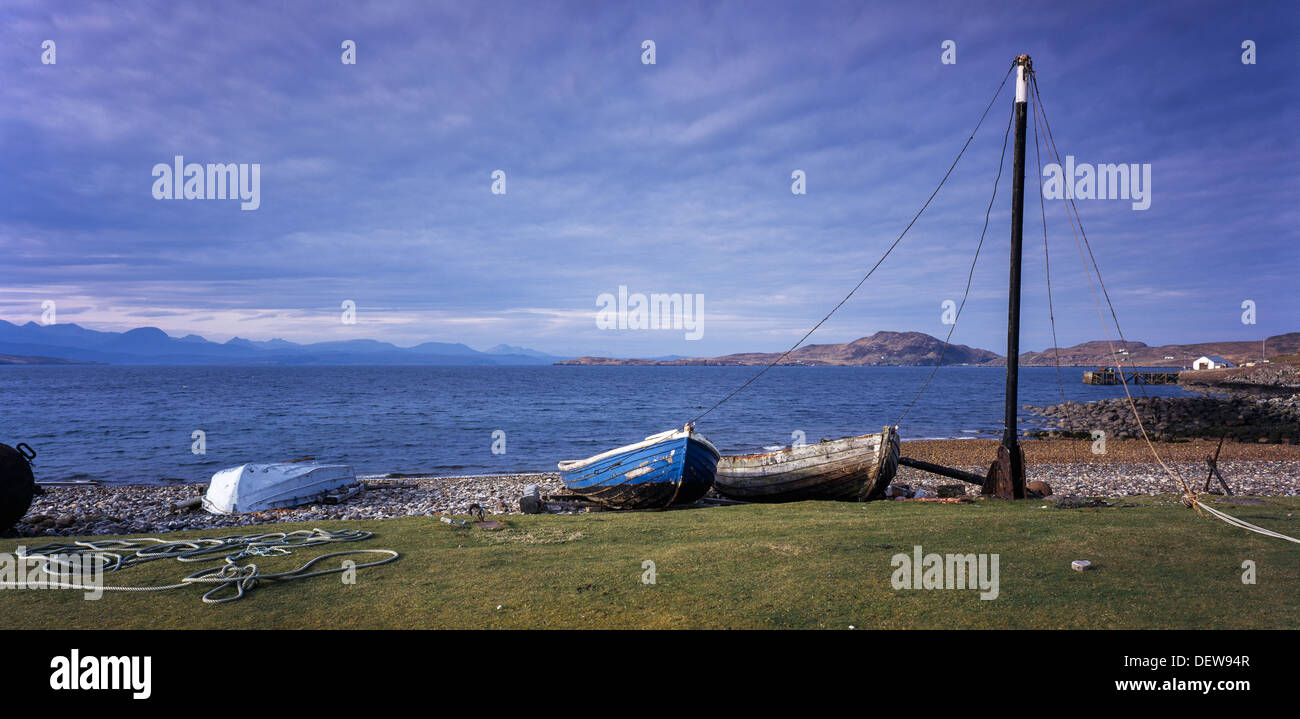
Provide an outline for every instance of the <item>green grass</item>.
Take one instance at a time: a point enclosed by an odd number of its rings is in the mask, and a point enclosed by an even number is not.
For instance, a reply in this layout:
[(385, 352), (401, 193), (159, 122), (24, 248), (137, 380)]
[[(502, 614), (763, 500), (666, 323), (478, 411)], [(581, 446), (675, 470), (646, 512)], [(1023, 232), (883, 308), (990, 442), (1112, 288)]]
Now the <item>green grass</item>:
[[(1198, 515), (1167, 497), (1134, 500), (1139, 506), (1065, 510), (1040, 501), (939, 505), (896, 502), (754, 505), (678, 511), (506, 517), (507, 529), (496, 532), (456, 527), (426, 517), (284, 526), (371, 529), (378, 536), (343, 548), (392, 548), (404, 555), (391, 565), (360, 570), (353, 586), (332, 575), (288, 584), (263, 584), (242, 601), (218, 606), (203, 605), (199, 588), (142, 594), (106, 593), (100, 601), (84, 601), (79, 591), (0, 589), (0, 615), (10, 628), (833, 628), (1291, 628), (1300, 616), (1300, 545), (1255, 535)], [(920, 544), (926, 552), (1000, 554), (1000, 597), (983, 602), (974, 590), (893, 590), (891, 558)], [(1218, 505), (1237, 517), (1293, 536), (1300, 535), (1300, 498), (1277, 498), (1258, 506)], [(194, 571), (193, 566), (162, 559), (106, 578), (109, 584), (165, 584)], [(259, 562), (266, 571), (286, 570), (334, 547), (301, 549), (292, 557)], [(1257, 564), (1258, 584), (1243, 585), (1241, 563), (1248, 558)], [(657, 584), (641, 583), (643, 560), (656, 563)], [(1080, 574), (1069, 567), (1073, 559), (1089, 559), (1097, 568)], [(167, 536), (218, 536), (229, 532), (205, 531)], [(0, 551), (12, 552), (19, 541), (3, 540)]]

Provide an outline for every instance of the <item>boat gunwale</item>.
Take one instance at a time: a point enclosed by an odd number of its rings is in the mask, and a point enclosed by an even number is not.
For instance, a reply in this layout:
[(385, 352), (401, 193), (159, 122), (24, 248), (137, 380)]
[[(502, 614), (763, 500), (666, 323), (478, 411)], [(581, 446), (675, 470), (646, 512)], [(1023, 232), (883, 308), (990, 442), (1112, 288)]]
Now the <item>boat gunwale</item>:
[(702, 445), (721, 460), (721, 455), (715, 446), (706, 438), (691, 428), (670, 430), (652, 435), (638, 442), (612, 449), (585, 459), (571, 460), (563, 460), (557, 463), (557, 468), (562, 472), (571, 472), (576, 471), (602, 460), (611, 458), (620, 454), (650, 447), (666, 441), (679, 439), (694, 440)]
[[(884, 431), (829, 440), (824, 440), (814, 443), (808, 443), (798, 447), (789, 447), (774, 451), (741, 455), (725, 455), (720, 458), (720, 463), (724, 461), (750, 460), (790, 453), (800, 450), (811, 447), (820, 447), (853, 440), (859, 440), (874, 437), (884, 437)], [(882, 440), (881, 444), (886, 444)]]

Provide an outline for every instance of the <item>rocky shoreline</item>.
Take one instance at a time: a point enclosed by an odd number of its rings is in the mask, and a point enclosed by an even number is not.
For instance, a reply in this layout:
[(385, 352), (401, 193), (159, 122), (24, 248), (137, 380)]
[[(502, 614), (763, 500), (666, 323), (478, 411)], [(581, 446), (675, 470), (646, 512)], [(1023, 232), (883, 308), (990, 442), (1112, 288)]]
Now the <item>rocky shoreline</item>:
[(526, 485), (537, 485), (544, 495), (563, 489), (558, 474), (525, 474), (472, 477), (379, 479), (363, 478), (363, 491), (339, 504), (309, 504), (289, 509), (231, 515), (213, 515), (199, 509), (176, 509), (176, 504), (204, 495), (207, 484), (187, 484), (166, 486), (138, 485), (45, 486), (45, 495), (36, 497), (26, 516), (1, 536), (16, 537), (146, 534), (188, 530), (243, 527), (288, 522), (375, 519), (410, 516), (467, 515), (476, 503), (488, 514), (519, 513), (519, 499)]
[(1300, 391), (1300, 365), (1288, 364), (1270, 364), (1265, 365), (1187, 372), (1180, 373), (1180, 384), (1189, 391), (1224, 393), (1236, 396), (1248, 396), (1261, 397), (1294, 395)]
[[(248, 527), (291, 522), (380, 519), (408, 516), (468, 515), (477, 503), (487, 515), (520, 514), (519, 500), (527, 485), (537, 485), (543, 496), (565, 493), (557, 473), (443, 478), (417, 477), (396, 479), (364, 478), (362, 492), (337, 504), (311, 504), (290, 509), (234, 515), (213, 515), (198, 509), (178, 509), (175, 505), (203, 494), (206, 484), (162, 485), (49, 486), (34, 502), (27, 516), (1, 536), (13, 538), (112, 535), (156, 535), (175, 531), (230, 528), (246, 533)], [(1056, 497), (1114, 497), (1180, 493), (1179, 485), (1154, 461), (1129, 461), (1129, 456), (1140, 456), (1132, 443), (1117, 442), (1117, 455), (1075, 462), (1079, 442), (1066, 441), (1026, 442), (1029, 465), (1029, 479), (1047, 481)], [(1219, 466), (1235, 494), (1253, 496), (1300, 496), (1300, 463), (1292, 457), (1222, 461)], [(963, 441), (905, 443), (903, 452), (982, 474), (988, 467), (969, 463), (987, 454), (986, 442)], [(894, 483), (926, 488), (932, 495), (954, 481), (901, 466)], [(1204, 463), (1165, 455), (1169, 465), (1199, 489), (1206, 472)], [(978, 495), (978, 486), (965, 485), (966, 496)], [(586, 511), (579, 507), (563, 511)]]
[[(1193, 438), (1216, 439), (1222, 437), (1243, 442), (1300, 444), (1300, 394), (1266, 398), (1240, 394), (1229, 397), (1143, 397), (1132, 400), (1144, 429), (1151, 440), (1166, 442)], [(1127, 400), (1120, 398), (1085, 403), (1069, 402), (1032, 410), (1043, 419), (1037, 436), (1056, 437), (1091, 437), (1094, 430), (1104, 431), (1108, 438), (1128, 439), (1141, 438), (1141, 431)]]

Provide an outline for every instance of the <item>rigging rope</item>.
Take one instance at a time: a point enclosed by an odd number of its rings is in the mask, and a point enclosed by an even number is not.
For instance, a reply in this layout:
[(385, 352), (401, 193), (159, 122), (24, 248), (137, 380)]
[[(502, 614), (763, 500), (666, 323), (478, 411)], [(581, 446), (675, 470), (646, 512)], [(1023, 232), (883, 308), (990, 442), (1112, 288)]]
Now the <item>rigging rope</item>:
[[(86, 540), (69, 543), (53, 543), (21, 552), (20, 558), (32, 557), (42, 561), (37, 571), (41, 577), (28, 577), (26, 582), (0, 581), (0, 586), (22, 588), (36, 583), (55, 588), (89, 591), (145, 592), (173, 590), (195, 585), (215, 584), (201, 598), (205, 604), (219, 604), (241, 599), (262, 581), (285, 582), (386, 564), (400, 558), (398, 551), (383, 549), (360, 549), (339, 551), (317, 556), (296, 569), (274, 573), (264, 573), (254, 562), (239, 566), (238, 561), (253, 556), (289, 556), (294, 548), (367, 540), (373, 536), (372, 532), (357, 530), (328, 531), (315, 529), (185, 540), (170, 540), (148, 537), (119, 540)], [(167, 557), (185, 563), (224, 560), (223, 565), (198, 571), (173, 584), (146, 586), (94, 586), (68, 581), (72, 577), (83, 578), (91, 560), (98, 574), (118, 571)], [(328, 558), (355, 554), (374, 554), (389, 555), (382, 559), (331, 569), (308, 571), (311, 567)], [(233, 596), (217, 597), (224, 590), (234, 590)]]
[[(1086, 242), (1086, 234), (1082, 226), (1071, 192), (1062, 192), (1062, 200), (1066, 203), (1067, 219), (1071, 222), (1070, 227), (1081, 257), (1091, 293), (1104, 331), (1108, 348), (1117, 367), (1119, 378), (1124, 389), (1127, 401), (1145, 441), (1151, 452), (1163, 469), (1183, 487), (1185, 496), (1194, 498), (1193, 490), (1189, 488), (1184, 478), (1170, 469), (1159, 455), (1146, 432), (1122, 371), (1122, 366), (1115, 351), (1108, 325), (1105, 321), (1093, 281), (1093, 270), (1097, 275), (1097, 284), (1101, 286), (1105, 295), (1105, 290), (1095, 258), (1091, 270), (1083, 249)], [(1032, 78), (1031, 83), (1034, 97), (1040, 111), (1034, 116), (1041, 120), (1049, 148), (1060, 165), (1061, 159), (1038, 89), (1036, 78)], [(1126, 342), (1119, 327), (1113, 304), (1106, 293), (1106, 298), (1122, 342)]]
[[(1053, 346), (1058, 383), (1062, 404), (1066, 402), (1063, 384), (1062, 372), (1054, 314), (1054, 306), (1052, 294), (1050, 266), (1050, 260), (1044, 198), (1042, 188), (1042, 169), (1039, 141), (1039, 135), (1037, 102), (1033, 102), (1030, 107), (1034, 115), (1034, 126), (1035, 154), (1038, 195), (1043, 231), (1043, 242), (1047, 295), (1049, 306), (1049, 316), (1053, 341)], [(1067, 413), (1067, 422), (1073, 424)]]
[[(1121, 342), (1128, 346), (1117, 318), (1117, 314), (1105, 288), (1095, 256), (1087, 239), (1072, 193), (1063, 192), (1067, 213), (1088, 281), (1089, 287), (1105, 334), (1108, 347), (1125, 393), (1125, 398), (1144, 441), (1153, 456), (1168, 475), (1177, 480), (1184, 490), (1184, 501), (1200, 514), (1208, 513), (1230, 525), (1255, 533), (1300, 544), (1298, 539), (1246, 522), (1202, 502), (1194, 488), (1189, 486), (1181, 474), (1172, 470), (1158, 453), (1145, 428), (1123, 373), (1122, 367), (1110, 336), (1109, 327), (1105, 320), (1092, 280), (1092, 271), (1096, 273), (1097, 283), (1101, 288)], [(1041, 98), (1035, 76), (1031, 76), (1032, 94), (1041, 112), (1041, 119), (1049, 147), (1059, 164), (1061, 160)], [(1093, 271), (1089, 270), (1089, 258)], [(1087, 258), (1083, 255), (1086, 246)], [(1074, 232), (1077, 223), (1078, 233)]]
[(1015, 65), (1013, 61), (971, 133), (937, 186), (911, 220), (880, 258), (839, 303), (833, 308), (792, 346), (734, 390), (688, 422), (688, 426), (694, 424), (729, 400), (783, 360), (801, 345), (841, 307), (848, 301), (894, 250), (910, 230), (940, 191), (975, 137), (983, 122), (1004, 87)]
[(895, 423), (894, 426), (900, 426), (934, 378), (942, 362), (962, 311), (967, 301), (973, 278), (973, 274), (988, 228), (991, 211), (995, 201), (1004, 164), (1009, 135), (1015, 111), (1015, 103), (1013, 102), (1004, 137), (998, 168), (990, 201), (986, 209), (983, 228), (971, 263), (965, 288), (961, 302), (957, 309), (935, 365), (926, 380)]

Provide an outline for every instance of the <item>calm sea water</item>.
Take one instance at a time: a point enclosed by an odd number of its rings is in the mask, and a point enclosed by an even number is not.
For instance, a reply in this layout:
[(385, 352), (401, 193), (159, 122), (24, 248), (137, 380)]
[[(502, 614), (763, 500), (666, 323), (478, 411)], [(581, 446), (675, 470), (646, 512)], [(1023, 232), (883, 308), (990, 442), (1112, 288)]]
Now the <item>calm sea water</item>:
[[(306, 456), (354, 466), (360, 474), (405, 473), (471, 474), (554, 470), (557, 460), (584, 457), (683, 424), (755, 373), (752, 367), (121, 367), (0, 366), (0, 443), (27, 442), (38, 451), (35, 468), (38, 480), (95, 479), (111, 483), (206, 482), (217, 469), (250, 461), (278, 461)], [(793, 432), (802, 431), (809, 442), (871, 432), (896, 421), (932, 369), (925, 367), (777, 367), (699, 423), (698, 428), (726, 454), (791, 444)], [(994, 437), (1002, 433), (1003, 368), (943, 367), (901, 427), (903, 439)], [(1046, 405), (1061, 401), (1055, 368), (1022, 368), (1019, 405)], [(1122, 396), (1122, 387), (1083, 386), (1079, 367), (1062, 369), (1066, 399), (1081, 401)], [(193, 453), (194, 430), (206, 432), (206, 454)], [(1184, 395), (1177, 387), (1148, 387), (1148, 395)], [(505, 432), (505, 453), (493, 453), (493, 432)]]

